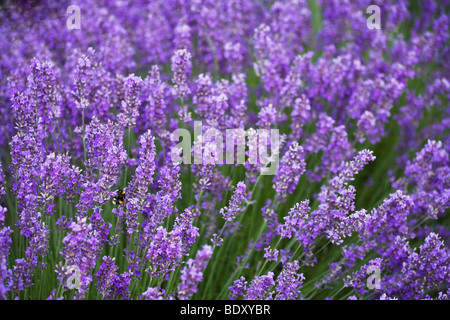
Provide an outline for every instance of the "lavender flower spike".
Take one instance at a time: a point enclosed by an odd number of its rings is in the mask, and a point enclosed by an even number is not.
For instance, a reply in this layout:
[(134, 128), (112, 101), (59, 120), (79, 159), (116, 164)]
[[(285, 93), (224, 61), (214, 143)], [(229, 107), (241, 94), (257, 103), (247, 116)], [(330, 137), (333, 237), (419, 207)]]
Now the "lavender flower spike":
[(202, 281), (203, 277), (203, 272), (213, 252), (212, 247), (208, 245), (204, 245), (202, 249), (198, 251), (195, 260), (189, 259), (185, 268), (181, 272), (181, 281), (178, 286), (178, 298), (181, 300), (186, 300), (190, 298), (193, 294), (197, 292), (197, 283)]
[(276, 292), (277, 294), (275, 298), (277, 300), (293, 300), (297, 299), (300, 294), (300, 289), (302, 286), (304, 278), (303, 274), (298, 274), (297, 272), (300, 266), (298, 261), (294, 261), (286, 264), (285, 269), (284, 267), (277, 279)]
[(305, 200), (300, 203), (301, 204), (297, 203), (290, 211), (288, 216), (284, 217), (285, 221), (285, 224), (281, 225), (281, 237), (291, 238), (293, 232), (295, 233), (303, 229), (304, 224), (305, 225), (308, 214), (310, 210), (309, 204), (309, 200)]
[(271, 286), (275, 285), (274, 278), (273, 280), (274, 274), (273, 272), (268, 272), (268, 274), (263, 276), (255, 277), (251, 283), (244, 298), (246, 300), (261, 300), (265, 298), (263, 297), (266, 297)]
[(0, 164), (0, 196), (5, 194), (5, 189), (4, 187), (6, 183), (5, 175), (3, 173), (1, 163)]
[(9, 227), (4, 227), (6, 208), (2, 208), (0, 205), (0, 300), (4, 300), (7, 299), (7, 294), (9, 290), (10, 285), (8, 283), (7, 279), (10, 275), (11, 270), (7, 270), (7, 258), (8, 258), (12, 242), (10, 235), (14, 231)]
[(222, 214), (224, 220), (228, 221), (229, 222), (233, 221), (236, 217), (236, 216), (241, 210), (240, 206), (243, 201), (246, 200), (246, 196), (245, 192), (246, 188), (245, 184), (242, 181), (238, 183), (234, 193), (228, 207), (225, 207), (220, 210), (220, 214)]
[(184, 99), (190, 92), (189, 85), (188, 87), (187, 81), (191, 71), (191, 54), (185, 49), (180, 49), (175, 52), (171, 59), (171, 67), (173, 74), (173, 82), (179, 98)]
[(280, 167), (274, 179), (274, 188), (277, 194), (277, 199), (280, 201), (284, 201), (286, 197), (287, 193), (292, 193), (295, 189), (297, 185), (302, 174), (305, 172), (306, 164), (304, 160), (305, 155), (303, 147), (299, 146), (297, 142), (294, 142), (290, 145), (288, 150), (281, 160)]

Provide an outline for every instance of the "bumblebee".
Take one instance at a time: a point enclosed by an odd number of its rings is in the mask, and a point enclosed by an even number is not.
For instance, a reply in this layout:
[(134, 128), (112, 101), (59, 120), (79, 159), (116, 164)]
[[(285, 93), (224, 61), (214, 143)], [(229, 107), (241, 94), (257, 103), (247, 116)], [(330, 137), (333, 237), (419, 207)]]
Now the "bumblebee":
[(117, 194), (114, 198), (113, 196), (113, 203), (117, 205), (120, 205), (124, 203), (126, 195), (124, 190), (120, 189), (118, 189)]

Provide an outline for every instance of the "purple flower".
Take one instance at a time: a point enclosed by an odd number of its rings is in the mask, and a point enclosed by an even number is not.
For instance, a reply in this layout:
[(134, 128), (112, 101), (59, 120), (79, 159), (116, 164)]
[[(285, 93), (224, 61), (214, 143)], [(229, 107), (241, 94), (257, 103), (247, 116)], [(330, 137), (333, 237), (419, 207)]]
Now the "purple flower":
[(175, 35), (174, 40), (174, 45), (176, 49), (186, 49), (190, 50), (191, 48), (191, 29), (187, 23), (187, 19), (185, 18), (181, 18), (176, 26), (174, 31)]
[(83, 183), (84, 190), (80, 196), (81, 201), (77, 206), (82, 214), (95, 203), (103, 204), (109, 199), (111, 194), (109, 190), (116, 182), (120, 168), (125, 162), (127, 158), (127, 154), (123, 146), (123, 137), (122, 132), (118, 126), (110, 120), (105, 123), (101, 123), (95, 116), (89, 125), (87, 125), (85, 131), (87, 160), (86, 167), (94, 177), (93, 181), (87, 181)]
[(267, 232), (263, 232), (260, 237), (259, 241), (255, 244), (255, 249), (258, 250), (266, 246), (269, 246), (272, 239), (280, 234), (279, 231), (281, 227), (278, 218), (277, 214), (272, 207), (271, 204), (272, 203), (270, 199), (268, 199), (265, 206), (261, 209), (262, 213), (262, 216), (266, 222), (268, 230)]
[(183, 256), (183, 239), (177, 233), (179, 232), (168, 233), (166, 229), (160, 226), (156, 231), (146, 253), (146, 257), (150, 263), (150, 267), (146, 269), (151, 277), (156, 277), (161, 274), (165, 274), (174, 270), (175, 268), (175, 264), (179, 262)]
[(260, 112), (258, 114), (258, 120), (257, 125), (261, 128), (266, 129), (270, 129), (272, 124), (275, 124), (277, 119), (277, 111), (273, 106), (272, 104), (268, 104), (267, 106), (262, 107)]
[(393, 288), (387, 292), (393, 292), (393, 295), (403, 299), (408, 299), (413, 298), (418, 299), (424, 297), (426, 290), (430, 290), (434, 288), (442, 287), (448, 290), (450, 281), (450, 257), (447, 249), (443, 247), (444, 243), (440, 239), (435, 233), (431, 233), (426, 238), (424, 244), (419, 247), (419, 253), (412, 253), (404, 264), (401, 270), (402, 277), (397, 278), (398, 283), (392, 282)]
[(275, 96), (278, 91), (280, 93), (283, 82), (283, 75), (288, 72), (289, 60), (286, 50), (282, 43), (274, 40), (274, 30), (269, 26), (265, 24), (261, 24), (255, 31), (254, 37), (255, 41), (254, 47), (257, 63), (254, 64), (255, 72), (261, 77), (265, 90), (270, 94)]
[(380, 296), (379, 300), (397, 300), (399, 299), (395, 298), (387, 296), (387, 295), (388, 294), (384, 293)]
[[(345, 280), (344, 278), (344, 283), (345, 287), (351, 287), (357, 292), (360, 294), (364, 294), (368, 292), (366, 289), (369, 276), (371, 272), (373, 272), (372, 268), (379, 268), (382, 272), (382, 264), (383, 260), (381, 258), (377, 258), (370, 261), (366, 264), (361, 267), (358, 271), (354, 272), (351, 276), (349, 274)], [(383, 285), (380, 286), (383, 287)]]
[(173, 73), (173, 82), (179, 98), (184, 99), (189, 93), (190, 95), (190, 90), (187, 82), (190, 75), (191, 69), (191, 54), (185, 49), (178, 49), (174, 54), (171, 59), (171, 69)]
[(236, 215), (240, 213), (242, 209), (241, 206), (243, 202), (247, 199), (247, 195), (245, 194), (246, 188), (246, 187), (243, 181), (242, 181), (238, 183), (231, 199), (228, 206), (225, 207), (220, 210), (220, 214), (222, 215), (224, 220), (228, 222), (232, 222), (236, 217)]
[(254, 278), (250, 284), (244, 297), (245, 300), (263, 300), (269, 293), (269, 289), (275, 284), (274, 277), (274, 272), (268, 272), (268, 274), (260, 276)]
[(294, 261), (286, 264), (280, 274), (277, 278), (275, 288), (275, 300), (294, 300), (298, 298), (300, 294), (300, 290), (302, 286), (304, 278), (303, 274), (298, 274), (297, 272), (300, 267), (298, 261)]
[(288, 193), (291, 194), (296, 188), (298, 183), (301, 176), (305, 171), (306, 165), (304, 158), (305, 156), (303, 147), (299, 146), (297, 142), (293, 142), (293, 143), (289, 145), (289, 148), (285, 154), (281, 159), (280, 166), (274, 178), (274, 188), (277, 194), (278, 201), (285, 201), (285, 198)]
[(87, 95), (88, 95), (87, 89), (88, 83), (92, 76), (92, 64), (90, 58), (86, 55), (84, 55), (78, 59), (77, 68), (75, 75), (75, 82), (74, 82), (76, 89), (76, 97), (77, 95), (76, 107), (81, 110), (85, 109), (89, 106), (90, 102)]
[(164, 300), (165, 290), (158, 287), (150, 287), (144, 292), (143, 292), (139, 299), (144, 300)]
[(0, 206), (0, 300), (6, 300), (8, 291), (10, 290), (10, 286), (9, 279), (7, 279), (11, 277), (11, 271), (7, 267), (7, 260), (9, 255), (12, 242), (10, 235), (13, 232), (10, 227), (5, 227), (4, 225), (6, 209)]
[(292, 237), (292, 233), (296, 234), (302, 230), (308, 217), (308, 213), (310, 210), (309, 204), (309, 200), (305, 200), (300, 203), (298, 203), (289, 211), (288, 216), (284, 217), (285, 223), (280, 226), (281, 230), (280, 235), (289, 239)]
[(242, 67), (242, 63), (244, 58), (243, 55), (243, 50), (242, 46), (238, 41), (237, 43), (227, 42), (224, 46), (224, 56), (227, 62), (228, 66), (228, 71), (231, 73), (238, 73), (241, 71)]
[[(100, 221), (95, 221), (96, 217), (95, 215), (91, 218), (93, 222), (89, 223), (86, 217), (78, 218), (76, 222), (72, 222), (70, 228), (71, 230), (62, 240), (64, 246), (61, 252), (61, 254), (65, 262), (65, 266), (57, 271), (59, 281), (66, 281), (74, 270), (79, 270), (79, 286), (75, 293), (77, 299), (83, 299), (87, 292), (92, 281), (91, 270), (95, 268), (96, 261), (100, 256), (103, 246), (106, 241), (110, 225), (106, 224), (100, 224)], [(97, 230), (102, 225), (108, 227), (101, 230)], [(102, 217), (97, 216), (97, 219)]]
[(117, 272), (118, 268), (115, 264), (115, 258), (104, 256), (103, 261), (96, 274), (97, 280), (98, 282), (96, 286), (99, 293), (104, 297), (109, 295), (110, 289), (114, 282), (114, 278), (117, 276)]
[(141, 103), (140, 96), (140, 92), (143, 82), (141, 78), (132, 74), (125, 79), (124, 84), (124, 100), (122, 100), (121, 109), (124, 112), (118, 115), (118, 122), (122, 128), (132, 128), (136, 126), (136, 122), (139, 115), (139, 110)]
[(30, 67), (31, 72), (27, 79), (27, 94), (32, 108), (36, 109), (36, 121), (39, 126), (39, 130), (42, 135), (46, 137), (57, 127), (55, 121), (61, 117), (61, 104), (60, 106), (61, 96), (57, 84), (57, 77), (59, 72), (52, 61), (45, 61), (41, 62), (36, 58), (32, 58)]
[(277, 261), (278, 259), (279, 250), (275, 249), (273, 249), (269, 246), (264, 249), (265, 252), (264, 257), (267, 261)]
[(203, 281), (203, 272), (213, 252), (212, 247), (208, 245), (204, 245), (201, 250), (198, 251), (194, 260), (193, 259), (189, 259), (186, 265), (181, 272), (181, 281), (178, 286), (178, 291), (177, 295), (180, 300), (188, 300), (191, 296), (197, 292), (197, 283)]
[[(49, 0), (25, 7), (12, 1), (0, 14), (1, 49), (0, 78), (0, 299), (46, 298), (51, 299), (187, 299), (228, 288), (232, 299), (296, 299), (325, 297), (328, 289), (337, 292), (331, 299), (449, 299), (449, 252), (450, 230), (446, 225), (450, 201), (450, 76), (449, 17), (445, 5), (436, 1), (420, 1), (412, 13), (408, 0), (385, 1), (381, 30), (367, 31), (364, 1), (318, 0), (314, 9), (307, 0), (260, 1), (214, 0), (170, 1), (91, 1), (82, 8), (82, 30), (61, 29), (61, 5)], [(194, 165), (183, 165), (169, 160), (182, 151), (171, 133), (178, 129), (194, 131), (194, 150)], [(217, 271), (225, 276), (234, 260), (232, 252), (238, 255), (231, 282), (211, 291)], [(368, 269), (376, 266), (381, 270), (380, 289), (368, 290)], [(238, 148), (238, 164), (223, 163), (224, 149)], [(217, 245), (225, 256), (213, 269), (206, 266)], [(313, 282), (304, 287), (302, 269), (306, 266)], [(268, 139), (271, 128), (281, 129), (280, 139)], [(264, 269), (260, 262), (270, 265), (267, 275), (253, 274)], [(41, 282), (58, 283), (46, 293)], [(272, 178), (264, 176), (270, 166), (277, 170)], [(234, 129), (230, 140), (223, 140), (228, 129)], [(314, 15), (320, 16), (320, 28), (316, 28)], [(246, 219), (235, 219), (249, 209)], [(347, 287), (339, 296), (342, 279)], [(120, 189), (122, 201), (113, 201)], [(409, 24), (407, 35), (399, 26)], [(205, 287), (199, 282), (210, 276)], [(196, 120), (203, 123), (199, 134)]]
[(158, 66), (154, 65), (145, 79), (142, 88), (143, 104), (142, 102), (139, 120), (140, 126), (146, 129), (149, 128), (156, 134), (163, 135), (166, 130), (165, 126), (167, 121), (165, 113), (167, 107), (164, 94), (164, 90), (166, 85), (160, 78), (160, 71)]
[(6, 194), (5, 189), (6, 182), (5, 175), (3, 173), (2, 167), (0, 162), (0, 196), (4, 195)]
[[(399, 235), (404, 235), (408, 233), (406, 219), (411, 210), (412, 202), (411, 198), (400, 191), (392, 193), (389, 198), (384, 200), (382, 204), (377, 208), (373, 209), (370, 214), (360, 233), (360, 240), (367, 245), (378, 245), (392, 241)], [(371, 244), (369, 239), (374, 240), (376, 239), (376, 243)]]
[(411, 196), (414, 203), (414, 213), (434, 219), (438, 218), (439, 215), (444, 213), (447, 208), (450, 207), (450, 193), (447, 185), (450, 174), (450, 160), (448, 152), (442, 142), (438, 142), (429, 140), (420, 152), (418, 152), (413, 160), (409, 161), (405, 169), (405, 177), (396, 181), (395, 186), (412, 189)]
[(309, 99), (303, 93), (300, 98), (296, 98), (293, 105), (293, 109), (291, 115), (292, 119), (291, 128), (291, 134), (290, 139), (296, 141), (300, 139), (303, 133), (303, 129), (302, 129), (305, 124), (311, 120), (311, 108)]
[(243, 296), (244, 294), (247, 290), (247, 282), (244, 277), (240, 277), (240, 279), (234, 281), (232, 286), (231, 286), (228, 288), (231, 292), (229, 299), (232, 300), (236, 300), (239, 296)]
[(200, 213), (197, 207), (193, 206), (185, 209), (183, 213), (176, 218), (173, 229), (169, 232), (161, 226), (154, 229), (154, 224), (143, 222), (143, 231), (140, 237), (140, 250), (147, 248), (146, 257), (150, 264), (146, 271), (153, 277), (173, 271), (175, 267), (179, 266), (183, 257), (187, 255), (196, 239), (199, 235), (198, 228), (193, 225), (194, 220)]
[(138, 230), (138, 219), (143, 210), (146, 205), (145, 203), (148, 195), (148, 188), (153, 182), (153, 177), (155, 169), (155, 157), (156, 153), (154, 139), (149, 129), (146, 133), (140, 136), (138, 142), (140, 146), (139, 151), (139, 163), (135, 171), (135, 174), (129, 183), (126, 191), (127, 197), (126, 207), (127, 209), (125, 213), (127, 226), (127, 231), (130, 235)]
[(70, 164), (70, 158), (67, 156), (52, 153), (46, 156), (45, 162), (42, 165), (39, 189), (39, 203), (42, 208), (46, 208), (45, 213), (51, 215), (54, 211), (55, 206), (52, 201), (58, 196), (64, 197), (67, 201), (72, 201), (75, 195), (80, 193), (79, 189), (81, 178), (81, 170), (75, 166)]
[(205, 113), (209, 107), (209, 102), (212, 91), (213, 83), (211, 77), (207, 74), (199, 74), (195, 82), (196, 89), (193, 98), (193, 102), (197, 104), (198, 106), (196, 113), (204, 119)]

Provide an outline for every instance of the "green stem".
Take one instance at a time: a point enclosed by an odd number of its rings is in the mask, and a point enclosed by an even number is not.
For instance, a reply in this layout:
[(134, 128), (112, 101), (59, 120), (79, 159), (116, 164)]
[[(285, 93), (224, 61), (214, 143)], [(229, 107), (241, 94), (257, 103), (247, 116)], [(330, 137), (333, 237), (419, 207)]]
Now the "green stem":
[[(131, 156), (131, 127), (129, 127), (128, 130), (128, 138), (127, 153), (130, 158)], [(125, 167), (125, 173), (123, 183), (123, 188), (125, 188), (127, 184), (128, 168), (128, 162)]]
[(233, 273), (226, 282), (222, 290), (219, 295), (219, 297), (222, 297), (227, 289), (229, 285), (235, 278), (236, 280), (236, 276), (240, 276), (242, 270), (248, 261), (250, 257), (252, 252), (256, 246), (258, 240), (262, 232), (268, 223), (264, 220), (258, 232), (258, 236), (250, 250), (248, 250), (247, 254), (243, 261), (240, 265)]
[(85, 166), (87, 166), (87, 156), (86, 145), (85, 128), (85, 123), (84, 108), (82, 111), (82, 126), (83, 138), (82, 136), (83, 142), (84, 160)]
[[(257, 273), (257, 276), (260, 276), (266, 265), (267, 265), (268, 261), (266, 258), (264, 263)], [(274, 248), (274, 252), (276, 250), (278, 246), (282, 239), (281, 237), (280, 237), (277, 243)]]
[[(226, 221), (225, 221), (220, 233), (219, 234), (217, 238), (218, 239), (220, 239), (221, 235), (222, 235), (225, 228), (228, 222)], [(205, 288), (209, 288), (211, 282), (213, 278), (212, 276), (209, 276), (207, 281), (206, 284)], [(217, 258), (215, 258), (214, 261), (212, 268), (213, 271), (212, 272), (214, 271), (217, 263)], [(220, 258), (220, 253), (222, 252), (224, 245), (223, 243), (222, 243), (219, 250), (218, 255)], [(212, 249), (214, 254), (214, 252), (216, 247), (216, 243), (215, 242)], [(205, 295), (206, 293), (206, 289), (204, 293)], [(202, 297), (205, 298), (205, 296)]]
[(345, 286), (344, 286), (341, 288), (334, 294), (333, 295), (331, 298), (331, 299), (335, 299), (333, 298), (340, 293), (344, 288), (345, 290)]

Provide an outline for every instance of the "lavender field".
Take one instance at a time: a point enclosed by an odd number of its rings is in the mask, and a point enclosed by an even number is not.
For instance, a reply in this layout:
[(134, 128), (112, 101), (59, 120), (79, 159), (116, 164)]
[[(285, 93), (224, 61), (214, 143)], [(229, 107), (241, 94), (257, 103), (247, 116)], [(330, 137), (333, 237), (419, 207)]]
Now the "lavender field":
[(118, 1), (99, 0), (49, 1), (7, 1), (0, 4), (0, 300), (330, 300), (450, 300), (450, 0), (372, 0), (186, 0)]

